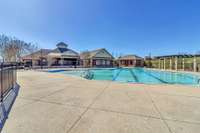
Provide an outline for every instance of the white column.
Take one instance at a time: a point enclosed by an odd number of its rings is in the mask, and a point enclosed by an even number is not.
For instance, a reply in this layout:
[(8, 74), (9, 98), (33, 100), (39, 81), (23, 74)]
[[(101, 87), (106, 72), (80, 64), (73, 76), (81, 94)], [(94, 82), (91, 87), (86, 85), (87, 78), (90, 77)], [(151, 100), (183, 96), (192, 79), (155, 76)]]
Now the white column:
[(175, 69), (177, 72), (178, 68), (178, 59), (179, 58), (175, 57)]
[(159, 59), (159, 69), (161, 69), (161, 59)]
[(182, 58), (182, 66), (184, 72), (185, 69), (185, 58)]
[(62, 57), (60, 61), (61, 64), (59, 65), (63, 66), (64, 64), (64, 59)]
[(172, 70), (172, 58), (170, 58), (170, 70)]
[(52, 58), (48, 56), (47, 58), (47, 62), (48, 66), (51, 66), (53, 62), (53, 58)]
[(93, 59), (90, 59), (90, 67), (93, 67)]
[(164, 71), (166, 68), (166, 58), (164, 58)]
[(193, 69), (195, 73), (197, 71), (196, 67), (197, 69), (196, 57), (194, 57), (193, 60)]
[(32, 67), (36, 66), (36, 62), (33, 58), (32, 61)]

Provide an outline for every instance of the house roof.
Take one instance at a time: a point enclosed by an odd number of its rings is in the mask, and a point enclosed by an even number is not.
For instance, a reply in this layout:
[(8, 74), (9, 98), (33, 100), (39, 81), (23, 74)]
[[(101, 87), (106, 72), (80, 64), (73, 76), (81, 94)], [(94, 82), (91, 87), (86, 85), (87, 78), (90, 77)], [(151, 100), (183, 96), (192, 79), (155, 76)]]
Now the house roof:
[(90, 53), (91, 52), (88, 51), (80, 53), (80, 58), (82, 59), (86, 59), (90, 58)]
[(126, 60), (139, 59), (143, 59), (143, 58), (136, 55), (124, 55), (126, 56), (121, 56), (117, 59), (122, 60)]
[(90, 51), (90, 57), (94, 57), (97, 53), (103, 50), (107, 50), (103, 48), (99, 49), (98, 49)]
[(82, 52), (80, 55), (81, 59), (87, 59), (95, 57), (96, 55), (102, 51), (104, 51), (109, 55), (110, 55), (111, 58), (115, 58), (104, 48), (99, 48), (101, 49), (98, 49), (90, 51)]
[(42, 57), (46, 57), (52, 50), (48, 49), (40, 49), (40, 50), (35, 52), (28, 55), (23, 56), (22, 59), (30, 59), (34, 58), (34, 59)]
[(48, 57), (46, 56), (55, 57), (62, 57), (62, 56), (71, 58), (72, 57), (77, 57), (75, 58), (79, 57), (79, 54), (73, 50), (68, 48), (68, 45), (62, 42), (61, 42), (56, 45), (57, 47), (57, 48), (52, 50), (50, 49), (42, 49), (38, 51), (31, 54), (27, 55), (21, 58), (24, 59), (38, 59), (42, 57)]
[(79, 54), (73, 50), (72, 49), (64, 48), (57, 48), (53, 50), (48, 54), (56, 54), (54, 53), (58, 54), (63, 55), (75, 56), (79, 56)]
[(68, 48), (68, 45), (62, 42), (61, 42), (56, 45), (57, 47), (57, 48), (53, 50), (48, 54), (51, 56), (55, 55), (58, 56), (74, 56), (78, 57), (80, 55), (78, 53), (73, 50)]

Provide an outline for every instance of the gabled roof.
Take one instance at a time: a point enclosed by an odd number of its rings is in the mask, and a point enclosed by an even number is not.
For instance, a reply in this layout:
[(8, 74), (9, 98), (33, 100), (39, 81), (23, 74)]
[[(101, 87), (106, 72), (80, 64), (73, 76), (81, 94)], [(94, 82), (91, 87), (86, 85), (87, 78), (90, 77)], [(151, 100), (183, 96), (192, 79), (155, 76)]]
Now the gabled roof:
[[(108, 51), (104, 48), (100, 48), (102, 49), (98, 49), (90, 51), (90, 57), (93, 57), (98, 53), (103, 50), (105, 51)], [(107, 52), (107, 53), (108, 53), (109, 52)]]
[(74, 54), (78, 56), (79, 54), (73, 50), (72, 49), (64, 48), (57, 48), (53, 50), (49, 53), (57, 53), (61, 54), (65, 54), (69, 53), (67, 54), (73, 53), (74, 56)]
[(138, 59), (143, 59), (143, 58), (136, 55), (124, 55), (126, 56), (122, 56), (117, 59), (121, 60), (125, 60)]
[(91, 52), (88, 51), (80, 53), (80, 58), (83, 59), (89, 59), (90, 57), (90, 53)]
[(62, 42), (61, 42), (56, 45), (57, 47), (57, 48), (53, 50), (47, 49), (42, 49), (38, 51), (31, 54), (27, 55), (21, 58), (24, 59), (40, 59), (41, 57), (45, 57), (49, 56), (54, 57), (59, 57), (63, 56), (74, 57), (78, 58), (79, 56), (79, 54), (73, 50), (68, 48), (68, 45)]
[(57, 46), (56, 44), (57, 48), (53, 50), (48, 54), (54, 55), (53, 54), (61, 55), (70, 56), (79, 56), (79, 54), (73, 50), (68, 48), (68, 45), (62, 42), (58, 43)]
[(100, 48), (102, 49), (98, 49), (90, 51), (82, 52), (80, 55), (81, 59), (87, 59), (95, 57), (96, 55), (102, 51), (106, 52), (109, 56), (110, 55), (111, 58), (115, 58), (104, 48)]
[(40, 49), (40, 50), (35, 52), (28, 55), (23, 56), (22, 59), (30, 59), (34, 58), (34, 59), (42, 57), (46, 57), (52, 50), (48, 49)]

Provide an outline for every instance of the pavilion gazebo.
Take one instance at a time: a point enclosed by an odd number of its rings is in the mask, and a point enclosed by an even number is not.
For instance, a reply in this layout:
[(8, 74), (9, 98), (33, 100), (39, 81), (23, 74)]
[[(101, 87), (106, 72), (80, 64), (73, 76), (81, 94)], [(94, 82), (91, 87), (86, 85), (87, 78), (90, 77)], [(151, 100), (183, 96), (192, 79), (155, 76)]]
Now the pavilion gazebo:
[(166, 70), (174, 70), (178, 71), (176, 70), (189, 71), (193, 71), (195, 72), (200, 71), (200, 55), (183, 54), (177, 54), (179, 55), (174, 55), (160, 56), (154, 57), (151, 61), (152, 67), (155, 68)]

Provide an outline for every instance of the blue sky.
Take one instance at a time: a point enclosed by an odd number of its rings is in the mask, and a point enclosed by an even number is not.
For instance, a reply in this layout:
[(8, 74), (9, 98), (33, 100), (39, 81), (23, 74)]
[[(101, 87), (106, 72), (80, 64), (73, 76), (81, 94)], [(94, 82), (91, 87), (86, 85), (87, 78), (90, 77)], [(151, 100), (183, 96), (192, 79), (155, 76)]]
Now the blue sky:
[(0, 5), (0, 34), (4, 34), (17, 37), (29, 42), (37, 42), (41, 48), (54, 48), (56, 43), (62, 41), (68, 43), (69, 47), (78, 51), (90, 50), (105, 47), (112, 53), (125, 54), (136, 54), (142, 56), (148, 55), (150, 53), (153, 55), (161, 55), (181, 53), (194, 53), (200, 50), (200, 0), (1, 0)]

